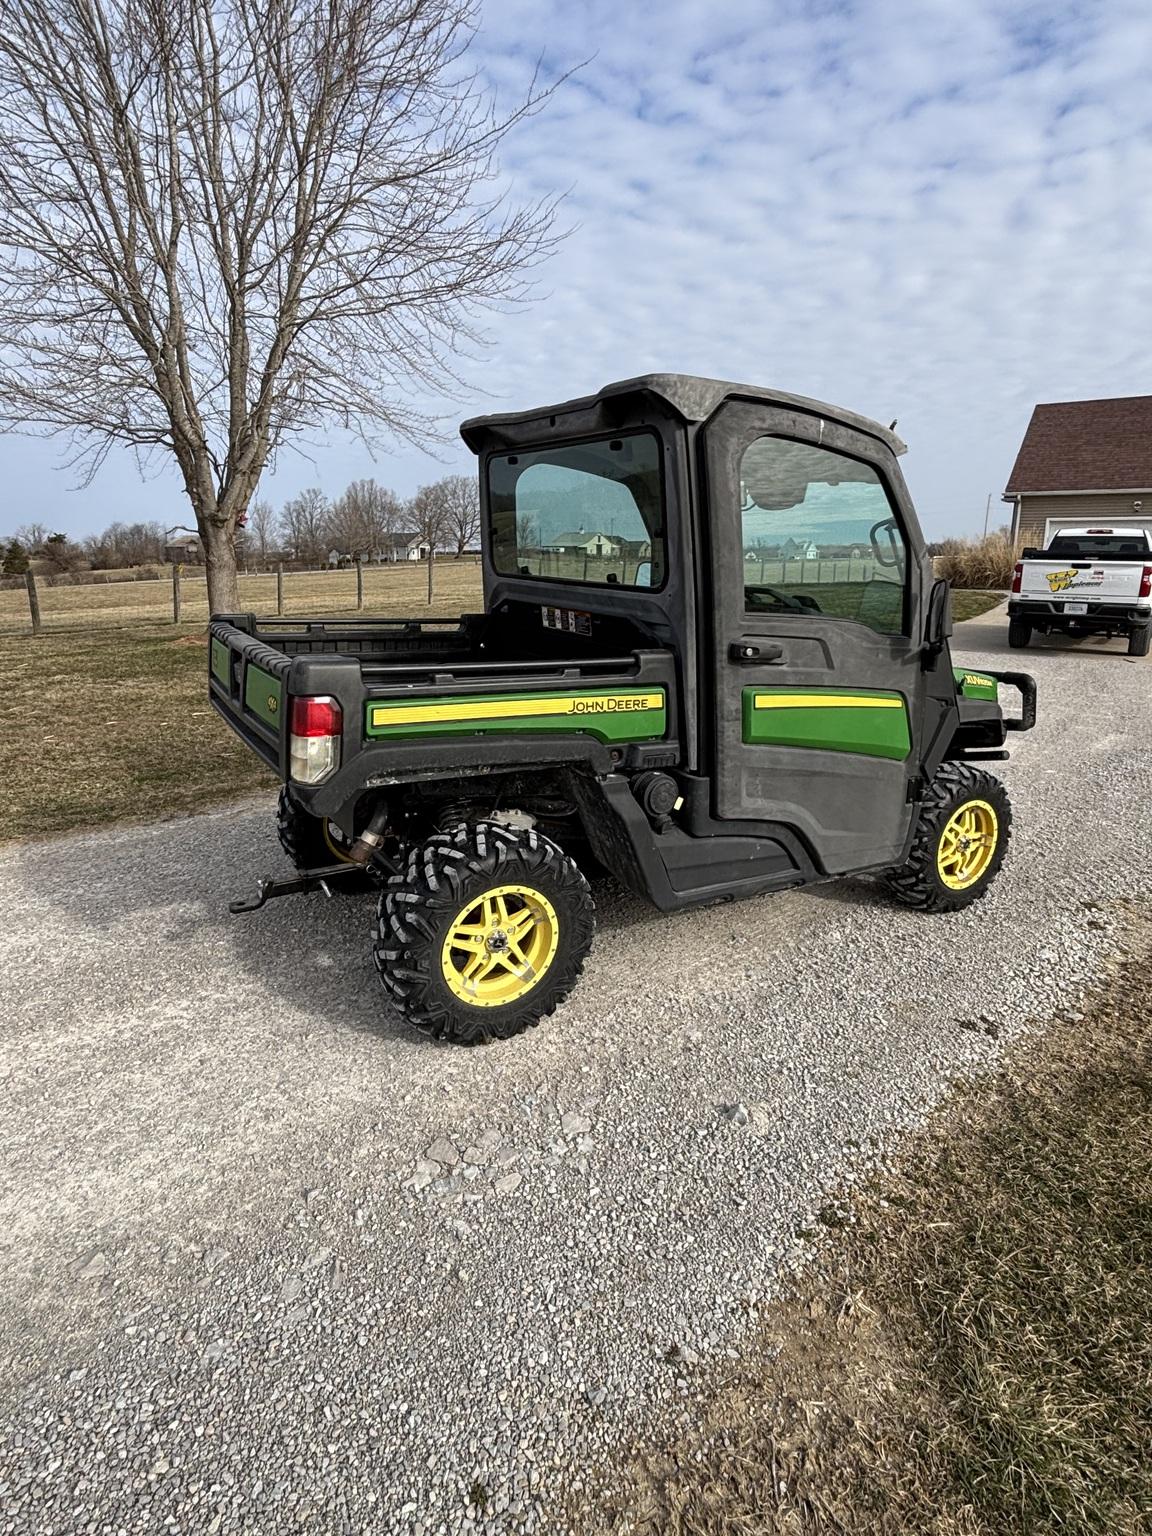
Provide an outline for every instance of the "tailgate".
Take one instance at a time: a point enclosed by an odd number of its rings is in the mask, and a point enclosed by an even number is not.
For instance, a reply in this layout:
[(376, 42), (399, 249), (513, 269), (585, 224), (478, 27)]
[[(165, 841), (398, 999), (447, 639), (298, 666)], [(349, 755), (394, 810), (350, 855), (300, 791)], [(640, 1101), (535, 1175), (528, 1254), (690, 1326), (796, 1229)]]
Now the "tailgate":
[(1027, 560), (1023, 562), (1020, 596), (1029, 599), (1054, 599), (1086, 604), (1088, 608), (1101, 603), (1134, 603), (1138, 600), (1144, 565), (1113, 562)]
[(283, 772), (287, 684), (292, 658), (219, 619), (210, 625), (209, 688), (210, 702), (235, 732), (277, 773)]

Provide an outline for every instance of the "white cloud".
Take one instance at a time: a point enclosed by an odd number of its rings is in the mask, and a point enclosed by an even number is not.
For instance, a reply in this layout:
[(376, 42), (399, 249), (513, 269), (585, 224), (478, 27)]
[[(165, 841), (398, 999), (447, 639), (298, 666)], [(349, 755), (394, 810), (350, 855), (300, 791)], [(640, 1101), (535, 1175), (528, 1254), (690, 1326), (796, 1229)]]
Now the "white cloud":
[[(827, 0), (631, 0), (489, 0), (477, 53), (486, 75), (511, 101), (524, 87), (542, 52), (547, 73), (590, 60), (506, 146), (503, 168), (514, 195), (527, 198), (571, 187), (565, 216), (576, 228), (542, 274), (540, 303), (492, 320), (493, 349), (467, 372), (477, 391), (457, 413), (544, 404), (653, 367), (734, 377), (823, 398), (899, 424), (912, 449), (903, 464), (930, 533), (978, 529), (989, 489), (998, 496), (1035, 400), (1151, 391), (1146, 338), (1152, 328), (1152, 94), (1152, 33), (1145, 0), (1038, 4), (1007, 0)], [(59, 479), (44, 494), (46, 452), (6, 441), (0, 448), (6, 482), (27, 478), (22, 516), (88, 526), (129, 509), (142, 516), (157, 495), (107, 471), (65, 519)], [(405, 491), (442, 470), (408, 451), (373, 468), (362, 451), (336, 442), (314, 448), (315, 465), (286, 457), (268, 488), (276, 500), (311, 482), (336, 491), (351, 476), (375, 472)], [(168, 481), (162, 492), (181, 516)]]

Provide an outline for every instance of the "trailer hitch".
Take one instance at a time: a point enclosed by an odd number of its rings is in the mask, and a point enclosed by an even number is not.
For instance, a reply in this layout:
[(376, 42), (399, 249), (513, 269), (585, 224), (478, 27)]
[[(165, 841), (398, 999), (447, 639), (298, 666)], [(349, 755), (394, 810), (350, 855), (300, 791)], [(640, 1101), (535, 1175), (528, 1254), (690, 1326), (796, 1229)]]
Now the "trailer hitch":
[(328, 897), (332, 896), (331, 883), (347, 879), (351, 876), (364, 876), (364, 867), (357, 863), (343, 863), (302, 871), (295, 876), (275, 877), (259, 880), (255, 897), (240, 897), (229, 902), (229, 912), (235, 915), (256, 911), (263, 907), (268, 901), (295, 894), (300, 894), (319, 889)]

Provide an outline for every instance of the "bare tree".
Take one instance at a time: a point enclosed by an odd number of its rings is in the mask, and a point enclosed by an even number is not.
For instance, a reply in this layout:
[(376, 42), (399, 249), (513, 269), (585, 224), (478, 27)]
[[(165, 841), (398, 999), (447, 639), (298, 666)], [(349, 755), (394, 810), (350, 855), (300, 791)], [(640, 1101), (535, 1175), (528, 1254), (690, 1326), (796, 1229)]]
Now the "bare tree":
[(326, 496), (317, 488), (308, 488), (285, 504), (280, 515), (280, 526), (283, 538), (295, 558), (313, 566), (322, 563), (326, 555), (330, 508)]
[(371, 439), (428, 436), (432, 422), (408, 403), (414, 388), (432, 396), (455, 386), (451, 354), (476, 337), (477, 309), (529, 296), (530, 270), (555, 241), (552, 203), (512, 207), (492, 189), (496, 151), (505, 133), (550, 94), (534, 83), (524, 101), (501, 114), (465, 65), (476, 22), (475, 0), (0, 0), (0, 425), (66, 436), (90, 475), (115, 443), (175, 461), (204, 543), (211, 607), (237, 609), (235, 535), (269, 459), (295, 435), (333, 425)]
[(480, 509), (478, 483), (474, 476), (456, 475), (447, 478), (441, 482), (446, 511), (446, 533), (450, 542), (454, 543), (456, 558), (460, 558), (468, 547), (477, 539), (480, 529)]
[(385, 550), (402, 514), (401, 504), (393, 492), (368, 479), (352, 482), (331, 510), (329, 529), (334, 547), (357, 558), (365, 558), (376, 552)]
[(265, 499), (258, 499), (252, 503), (248, 520), (248, 527), (251, 540), (258, 552), (261, 562), (266, 562), (272, 545), (277, 524), (277, 515), (271, 503)]
[(38, 554), (49, 535), (50, 531), (46, 525), (38, 522), (33, 522), (16, 527), (15, 537), (28, 552), (33, 555)]
[(435, 555), (437, 548), (443, 547), (448, 536), (449, 522), (448, 504), (444, 492), (444, 481), (419, 488), (408, 507), (410, 521), (424, 551), (427, 564), (427, 601), (430, 605), (433, 600), (433, 582)]

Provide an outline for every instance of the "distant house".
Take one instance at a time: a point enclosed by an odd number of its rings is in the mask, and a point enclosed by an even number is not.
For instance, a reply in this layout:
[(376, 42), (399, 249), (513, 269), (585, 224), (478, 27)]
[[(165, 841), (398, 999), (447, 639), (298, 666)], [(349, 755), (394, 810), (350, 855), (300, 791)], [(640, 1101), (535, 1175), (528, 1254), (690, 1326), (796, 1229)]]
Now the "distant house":
[[(363, 554), (363, 562), (373, 564), (398, 563), (408, 561), (419, 561), (427, 558), (428, 544), (415, 532), (397, 532), (382, 539), (378, 547)], [(328, 552), (327, 563), (332, 567), (355, 563), (356, 553), (333, 549)]]
[(165, 560), (171, 564), (202, 564), (204, 560), (203, 546), (199, 537), (193, 534), (180, 534), (170, 533), (166, 539), (164, 550)]
[(779, 558), (785, 560), (815, 560), (819, 558), (820, 551), (817, 545), (811, 541), (802, 541), (788, 538), (779, 546)]
[(619, 555), (622, 542), (602, 532), (580, 529), (560, 533), (540, 545), (545, 550), (568, 554), (586, 554), (599, 557)]
[(1152, 528), (1152, 395), (1039, 404), (1035, 407), (1002, 498), (1012, 506), (1011, 536), (1023, 545), (1044, 545), (1049, 524), (1057, 522), (1073, 525), (1101, 523), (1110, 527)]

